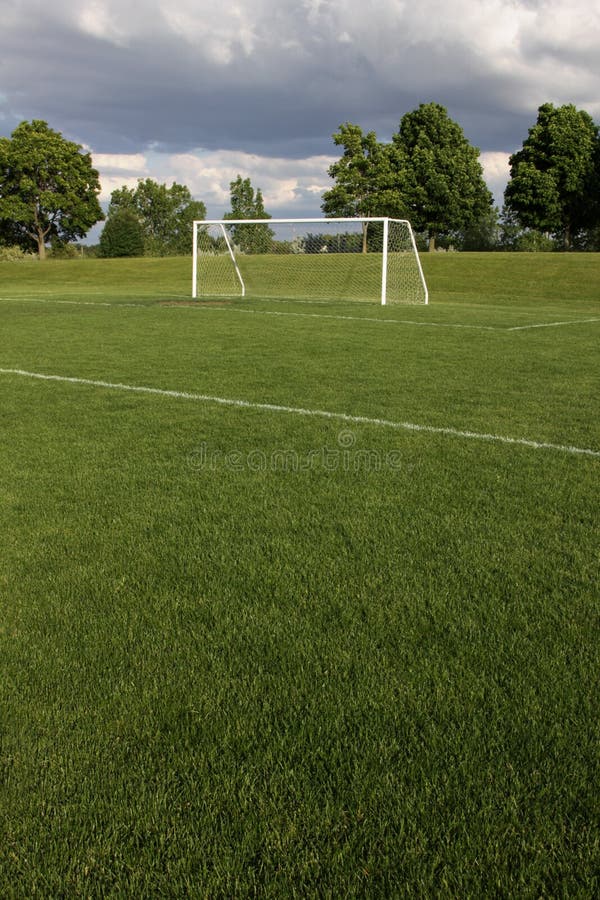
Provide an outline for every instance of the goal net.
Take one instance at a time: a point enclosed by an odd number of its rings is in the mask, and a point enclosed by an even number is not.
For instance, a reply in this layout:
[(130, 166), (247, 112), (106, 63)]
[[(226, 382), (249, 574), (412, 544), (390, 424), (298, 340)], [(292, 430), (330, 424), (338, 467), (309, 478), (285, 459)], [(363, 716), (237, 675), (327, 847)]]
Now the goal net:
[(193, 298), (222, 297), (363, 300), (385, 303), (428, 303), (428, 293), (412, 230), (409, 221), (384, 218), (323, 218), (319, 219), (285, 219), (207, 220), (194, 222), (193, 261)]

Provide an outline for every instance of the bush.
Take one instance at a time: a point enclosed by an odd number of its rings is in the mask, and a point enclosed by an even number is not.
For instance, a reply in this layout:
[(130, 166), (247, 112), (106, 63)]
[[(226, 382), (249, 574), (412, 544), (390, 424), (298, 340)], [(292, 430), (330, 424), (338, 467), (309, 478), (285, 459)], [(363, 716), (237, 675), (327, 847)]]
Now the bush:
[(75, 244), (61, 241), (57, 239), (52, 239), (51, 246), (48, 255), (49, 258), (58, 259), (73, 259), (81, 257), (81, 249), (76, 246)]
[(37, 255), (24, 251), (21, 247), (13, 245), (7, 246), (0, 245), (0, 262), (9, 262), (22, 261), (36, 259)]
[(100, 255), (105, 258), (126, 257), (144, 256), (144, 236), (142, 227), (138, 218), (133, 210), (126, 208), (121, 208), (109, 216), (100, 237)]
[(514, 249), (521, 252), (550, 252), (557, 249), (556, 243), (551, 236), (535, 230), (526, 230), (516, 239)]

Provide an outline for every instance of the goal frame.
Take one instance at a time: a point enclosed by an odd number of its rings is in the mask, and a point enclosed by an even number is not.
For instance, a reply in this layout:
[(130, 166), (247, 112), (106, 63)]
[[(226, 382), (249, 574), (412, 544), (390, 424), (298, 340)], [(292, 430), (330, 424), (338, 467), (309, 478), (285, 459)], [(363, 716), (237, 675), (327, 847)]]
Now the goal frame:
[(198, 300), (198, 230), (204, 226), (220, 226), (241, 290), (242, 298), (246, 295), (245, 284), (236, 259), (235, 252), (228, 235), (226, 226), (247, 225), (305, 225), (357, 223), (383, 223), (383, 239), (380, 304), (385, 306), (387, 302), (388, 240), (390, 223), (399, 223), (407, 228), (418, 273), (424, 295), (423, 305), (429, 304), (429, 295), (412, 227), (408, 220), (385, 217), (316, 217), (312, 218), (289, 218), (217, 219), (193, 220), (193, 231), (192, 298)]

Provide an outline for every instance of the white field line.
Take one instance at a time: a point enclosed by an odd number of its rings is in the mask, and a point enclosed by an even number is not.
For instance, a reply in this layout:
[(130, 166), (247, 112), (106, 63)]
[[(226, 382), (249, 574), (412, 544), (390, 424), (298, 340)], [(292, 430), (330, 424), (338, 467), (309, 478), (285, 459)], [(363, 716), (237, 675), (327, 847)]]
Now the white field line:
[(308, 417), (321, 418), (353, 424), (373, 426), (397, 430), (431, 434), (517, 446), (521, 446), (537, 450), (550, 450), (573, 455), (579, 455), (600, 458), (600, 450), (591, 449), (514, 437), (456, 429), (451, 427), (443, 427), (397, 421), (331, 411), (290, 406), (207, 395), (203, 394), (141, 386), (68, 376), (46, 374), (11, 368), (0, 368), (0, 374), (17, 376), (45, 381), (65, 383), (187, 400), (224, 406), (280, 413)]
[[(197, 305), (172, 306), (171, 304), (181, 302), (179, 299), (174, 301), (164, 301), (165, 308), (211, 312), (220, 312), (285, 317), (294, 317), (374, 322), (392, 324), (406, 324), (410, 325), (449, 328), (461, 328), (479, 330), (507, 330), (501, 326), (491, 326), (464, 324), (442, 323), (401, 319), (381, 318), (370, 316), (357, 316), (338, 314), (307, 313), (239, 308), (234, 307), (202, 305), (200, 300)], [(134, 303), (112, 303), (95, 301), (62, 300), (51, 298), (1, 298), (5, 301), (35, 303), (50, 303), (80, 306), (95, 306), (121, 308), (125, 307), (130, 308), (134, 307), (148, 309), (155, 308), (152, 304)]]
[(503, 327), (478, 325), (449, 323), (385, 318), (378, 318), (370, 316), (357, 316), (338, 314), (304, 313), (267, 310), (245, 309), (230, 307), (199, 306), (198, 308), (204, 311), (245, 313), (281, 317), (293, 317), (327, 319), (347, 321), (364, 321), (389, 324), (401, 324), (417, 326), (449, 328), (459, 328), (481, 330), (507, 330)]
[[(344, 321), (362, 321), (387, 324), (406, 325), (421, 327), (448, 328), (505, 332), (523, 331), (538, 328), (555, 327), (600, 322), (600, 317), (544, 323), (535, 323), (521, 326), (483, 325), (459, 323), (447, 323), (366, 316), (357, 316), (340, 314), (312, 313), (250, 309), (234, 307), (203, 305), (201, 300), (195, 305), (169, 306), (174, 302), (181, 302), (181, 298), (175, 301), (165, 301), (166, 308), (208, 312), (233, 313), (285, 317), (328, 319)], [(6, 297), (0, 299), (6, 302), (49, 303), (78, 306), (96, 306), (108, 308), (137, 308), (150, 309), (155, 308), (154, 304), (133, 302), (115, 303), (96, 301), (86, 301), (45, 298)]]
[(576, 324), (600, 322), (600, 317), (594, 317), (594, 318), (571, 320), (546, 323), (540, 323), (517, 326), (507, 327), (506, 330), (511, 332), (538, 328), (557, 327)]
[(378, 318), (365, 316), (357, 316), (333, 314), (303, 313), (219, 307), (207, 307), (198, 307), (207, 311), (222, 311), (258, 314), (276, 316), (292, 316), (297, 317), (376, 322), (381, 323), (403, 324), (416, 326), (480, 330), (506, 332), (519, 331), (533, 328), (556, 327), (563, 325), (569, 325), (593, 322), (600, 322), (600, 317), (560, 322), (533, 324), (522, 326), (492, 326), (458, 323), (445, 323), (399, 319)]
[(39, 303), (50, 303), (64, 305), (104, 307), (113, 308), (127, 307), (132, 308), (150, 308), (150, 304), (136, 303), (113, 303), (101, 301), (89, 301), (75, 300), (57, 299), (49, 297), (43, 298), (8, 297), (0, 298), (1, 301), (8, 302)]

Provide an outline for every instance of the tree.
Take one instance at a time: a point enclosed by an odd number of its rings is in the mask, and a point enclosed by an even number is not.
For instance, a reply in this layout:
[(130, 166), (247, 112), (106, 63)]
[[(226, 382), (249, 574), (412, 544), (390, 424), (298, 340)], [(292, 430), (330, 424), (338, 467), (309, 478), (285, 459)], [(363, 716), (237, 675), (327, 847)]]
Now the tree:
[[(265, 211), (263, 197), (260, 188), (255, 191), (249, 178), (244, 179), (238, 174), (236, 180), (230, 183), (231, 211), (224, 215), (224, 219), (269, 219), (272, 217)], [(232, 227), (233, 239), (243, 253), (268, 253), (272, 247), (272, 243), (275, 233), (268, 225), (237, 225)]]
[(498, 249), (501, 231), (499, 221), (499, 210), (494, 206), (488, 210), (480, 217), (458, 233), (456, 237), (458, 248), (464, 251), (490, 251)]
[(100, 255), (105, 258), (120, 257), (135, 257), (144, 255), (144, 232), (138, 217), (132, 208), (123, 207), (117, 209), (109, 215), (100, 237)]
[(493, 204), (492, 195), (485, 183), (478, 150), (469, 143), (459, 125), (450, 119), (445, 108), (437, 103), (428, 103), (403, 116), (398, 133), (393, 135), (392, 142), (396, 152), (396, 166), (408, 217), (417, 231), (428, 233), (430, 251), (435, 249), (435, 241), (439, 235), (468, 228), (488, 212)]
[(9, 219), (0, 219), (0, 246), (17, 248), (26, 254), (35, 250), (36, 246), (32, 238), (23, 233), (22, 229), (13, 221)]
[(188, 253), (192, 244), (193, 221), (204, 219), (206, 215), (206, 207), (202, 201), (194, 201), (188, 187), (174, 182), (170, 187), (149, 179), (139, 179), (135, 189), (125, 186), (112, 192), (108, 213), (109, 218), (118, 212), (126, 209), (135, 214), (142, 229), (144, 241), (144, 253), (149, 256), (168, 256)]
[(335, 186), (323, 194), (322, 208), (326, 216), (348, 217), (398, 215), (403, 203), (397, 171), (393, 166), (388, 146), (377, 141), (375, 132), (363, 133), (359, 125), (344, 123), (332, 137), (335, 144), (344, 148), (341, 158), (329, 167), (328, 173), (336, 182)]
[(592, 229), (600, 222), (600, 143), (599, 130), (588, 113), (570, 104), (555, 108), (550, 102), (539, 107), (537, 122), (530, 130), (521, 150), (510, 157), (510, 180), (505, 191), (505, 203), (508, 210), (513, 213), (521, 226), (553, 234), (562, 238), (567, 249), (571, 249), (575, 237), (581, 230)]
[(67, 140), (41, 120), (21, 123), (13, 132), (11, 138), (0, 138), (0, 234), (10, 238), (25, 249), (36, 248), (40, 259), (45, 258), (45, 245), (53, 238), (65, 242), (84, 237), (93, 225), (104, 218), (98, 199), (100, 188), (98, 172), (93, 168), (90, 154), (83, 151), (80, 145)]
[[(347, 122), (332, 136), (335, 144), (344, 148), (341, 158), (329, 167), (328, 174), (336, 182), (335, 186), (323, 194), (322, 210), (327, 217), (403, 216), (404, 205), (401, 187), (402, 177), (393, 166), (389, 146), (379, 143), (373, 131), (364, 134), (360, 126)], [(363, 252), (367, 252), (367, 229), (366, 222), (363, 226)]]
[(508, 209), (505, 205), (502, 211), (500, 230), (500, 249), (518, 252), (549, 252), (559, 249), (555, 241), (548, 233), (535, 229), (523, 227), (512, 210)]

